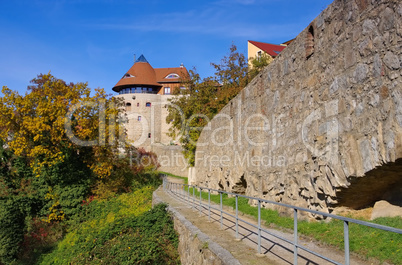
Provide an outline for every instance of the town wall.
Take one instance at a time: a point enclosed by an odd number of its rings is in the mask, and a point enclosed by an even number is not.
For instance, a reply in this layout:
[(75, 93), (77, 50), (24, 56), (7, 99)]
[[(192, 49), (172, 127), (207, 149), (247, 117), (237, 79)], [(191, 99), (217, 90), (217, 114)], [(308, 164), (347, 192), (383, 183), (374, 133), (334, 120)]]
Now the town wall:
[(225, 190), (322, 211), (331, 212), (338, 206), (345, 206), (357, 209), (372, 205), (378, 200), (386, 198), (396, 204), (402, 205), (402, 79), (401, 75), (402, 49), (402, 2), (395, 0), (335, 0), (267, 67), (214, 117), (203, 130), (197, 144), (195, 167), (191, 180), (193, 184)]
[(157, 154), (160, 167), (159, 166), (158, 171), (170, 173), (174, 175), (183, 177), (187, 177), (189, 170), (187, 161), (182, 152), (182, 147), (178, 145), (173, 145), (151, 144), (151, 151)]

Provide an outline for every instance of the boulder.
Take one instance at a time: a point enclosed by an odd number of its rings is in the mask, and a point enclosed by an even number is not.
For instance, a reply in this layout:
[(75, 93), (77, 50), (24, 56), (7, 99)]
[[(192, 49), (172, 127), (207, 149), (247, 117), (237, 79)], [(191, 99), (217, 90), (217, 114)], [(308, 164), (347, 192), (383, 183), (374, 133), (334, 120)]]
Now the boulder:
[(382, 200), (377, 202), (376, 202), (373, 208), (372, 214), (371, 216), (371, 220), (373, 220), (380, 217), (395, 217), (397, 216), (402, 217), (402, 207), (390, 204), (390, 203), (384, 200)]

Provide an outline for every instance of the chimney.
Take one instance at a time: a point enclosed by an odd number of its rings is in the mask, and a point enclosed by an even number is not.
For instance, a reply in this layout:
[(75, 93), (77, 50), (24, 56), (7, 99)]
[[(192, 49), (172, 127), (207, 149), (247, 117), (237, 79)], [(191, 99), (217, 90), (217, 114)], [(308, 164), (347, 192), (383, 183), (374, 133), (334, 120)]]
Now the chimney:
[(184, 68), (184, 66), (182, 62), (180, 65), (180, 68)]

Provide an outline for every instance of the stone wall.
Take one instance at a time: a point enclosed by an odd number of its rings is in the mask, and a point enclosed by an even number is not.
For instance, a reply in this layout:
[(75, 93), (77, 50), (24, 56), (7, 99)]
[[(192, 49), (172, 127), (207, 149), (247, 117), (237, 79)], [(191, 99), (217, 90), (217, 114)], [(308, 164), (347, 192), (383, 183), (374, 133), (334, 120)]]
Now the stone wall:
[(169, 103), (169, 99), (174, 96), (169, 95), (149, 94), (145, 93), (143, 94), (135, 93), (133, 94), (122, 94), (115, 97), (123, 99), (125, 104), (126, 118), (125, 127), (127, 131), (127, 137), (135, 147), (142, 147), (150, 151), (150, 145), (155, 143), (167, 145), (174, 141), (168, 136), (169, 126), (166, 122), (166, 118), (168, 114), (167, 106)]
[[(325, 10), (265, 69), (225, 107), (203, 130), (197, 145), (194, 184), (231, 191), (322, 211), (332, 211), (335, 206), (342, 205), (359, 208), (372, 204), (389, 193), (396, 194), (392, 189), (400, 190), (401, 185), (402, 145), (402, 79), (401, 75), (402, 47), (402, 2), (395, 0), (382, 1), (366, 0), (336, 0)], [(357, 196), (362, 200), (356, 204), (351, 203)]]
[(166, 118), (168, 114), (168, 108), (169, 100), (174, 96), (170, 95), (148, 94), (141, 94), (135, 93), (133, 94), (123, 94), (115, 96), (124, 99), (125, 109), (125, 128), (127, 132), (127, 140), (132, 144), (137, 147), (143, 148), (148, 151), (153, 151), (158, 157), (158, 161), (161, 166), (158, 170), (180, 176), (187, 177), (188, 173), (187, 162), (182, 153), (182, 148), (177, 145), (171, 145), (175, 141), (168, 136), (169, 126), (166, 122)]
[(187, 177), (189, 169), (188, 170), (188, 165), (187, 161), (183, 155), (181, 146), (176, 145), (172, 145), (152, 144), (151, 147), (151, 151), (157, 154), (160, 166), (158, 170), (163, 172), (167, 172), (178, 176)]
[[(204, 233), (189, 221), (172, 206), (168, 206), (167, 210), (172, 216), (174, 223), (174, 228), (179, 236), (179, 242), (178, 251), (180, 256), (181, 264), (186, 265), (190, 265), (194, 264), (199, 265), (240, 265), (239, 261), (233, 257), (231, 253), (213, 241)], [(158, 190), (153, 193), (152, 206), (165, 201), (157, 195)]]

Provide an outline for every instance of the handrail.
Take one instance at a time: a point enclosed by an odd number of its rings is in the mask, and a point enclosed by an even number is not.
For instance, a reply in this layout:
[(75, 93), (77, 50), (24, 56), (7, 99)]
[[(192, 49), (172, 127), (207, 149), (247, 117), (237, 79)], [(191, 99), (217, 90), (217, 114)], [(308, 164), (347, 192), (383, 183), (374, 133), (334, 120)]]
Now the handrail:
[[(211, 209), (213, 209), (220, 212), (220, 221), (221, 229), (223, 226), (223, 213), (234, 218), (236, 223), (235, 229), (236, 231), (236, 239), (238, 239), (238, 225), (239, 221), (247, 224), (257, 229), (258, 231), (258, 254), (261, 254), (261, 231), (293, 245), (294, 247), (294, 264), (297, 265), (298, 249), (301, 249), (330, 262), (339, 265), (350, 265), (349, 240), (349, 223), (353, 223), (400, 234), (402, 234), (402, 229), (395, 228), (346, 217), (336, 215), (317, 211), (305, 208), (254, 197), (234, 193), (230, 192), (192, 185), (169, 182), (165, 176), (163, 179), (163, 187), (165, 191), (171, 191), (174, 195), (187, 197), (187, 198), (190, 203), (190, 188), (194, 189), (193, 190), (191, 207), (196, 208), (195, 189), (200, 190), (199, 203), (198, 201), (200, 215), (202, 206), (208, 207), (208, 218), (211, 219)], [(344, 222), (344, 242), (345, 262), (344, 264), (340, 263), (313, 251), (303, 246), (298, 244), (298, 211), (302, 211), (324, 216), (340, 220)], [(293, 241), (285, 238), (266, 230), (261, 227), (261, 202), (277, 205), (293, 209), (294, 227), (294, 237)], [(238, 217), (238, 198), (240, 197), (258, 201), (258, 225), (252, 224)], [(223, 211), (222, 200), (222, 194), (227, 194), (235, 197), (236, 202), (235, 209), (235, 215)], [(219, 208), (212, 207), (210, 197), (211, 192), (219, 193), (220, 197), (220, 203)], [(208, 204), (203, 204), (201, 195), (203, 190), (208, 190)], [(187, 196), (179, 193), (179, 185), (182, 192), (184, 187), (187, 187)]]

